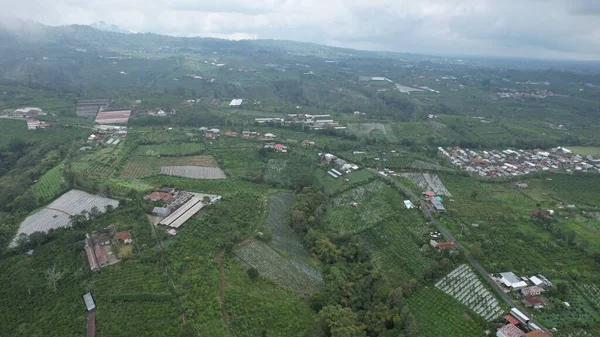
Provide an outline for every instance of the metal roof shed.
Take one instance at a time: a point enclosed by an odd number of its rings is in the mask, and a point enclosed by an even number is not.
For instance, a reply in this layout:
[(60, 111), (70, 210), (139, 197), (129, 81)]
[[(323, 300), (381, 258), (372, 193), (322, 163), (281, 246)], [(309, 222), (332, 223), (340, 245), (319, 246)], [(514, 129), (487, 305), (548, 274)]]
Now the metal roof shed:
[(89, 293), (84, 294), (83, 297), (85, 303), (88, 311), (92, 311), (96, 309), (96, 306), (92, 296), (91, 293), (87, 292)]

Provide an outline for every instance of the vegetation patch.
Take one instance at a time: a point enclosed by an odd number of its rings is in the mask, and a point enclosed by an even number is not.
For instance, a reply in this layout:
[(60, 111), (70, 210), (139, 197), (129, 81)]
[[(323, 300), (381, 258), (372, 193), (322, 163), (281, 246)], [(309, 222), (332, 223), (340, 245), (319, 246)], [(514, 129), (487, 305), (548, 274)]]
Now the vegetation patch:
[(61, 194), (66, 189), (66, 185), (61, 173), (61, 165), (58, 165), (53, 168), (40, 177), (38, 181), (31, 188), (38, 201), (38, 203), (43, 204), (48, 202), (53, 199), (57, 196)]
[(121, 178), (142, 178), (156, 175), (161, 173), (161, 167), (166, 166), (189, 166), (212, 167), (216, 167), (216, 162), (212, 156), (200, 156), (178, 157), (157, 157), (133, 156), (127, 163), (121, 174)]
[(320, 272), (305, 262), (293, 256), (286, 258), (281, 255), (266, 244), (260, 241), (253, 240), (235, 248), (234, 253), (237, 260), (247, 269), (254, 268), (258, 270), (259, 274), (271, 280), (281, 287), (295, 292), (302, 295), (311, 295), (318, 291), (323, 285), (323, 278)]

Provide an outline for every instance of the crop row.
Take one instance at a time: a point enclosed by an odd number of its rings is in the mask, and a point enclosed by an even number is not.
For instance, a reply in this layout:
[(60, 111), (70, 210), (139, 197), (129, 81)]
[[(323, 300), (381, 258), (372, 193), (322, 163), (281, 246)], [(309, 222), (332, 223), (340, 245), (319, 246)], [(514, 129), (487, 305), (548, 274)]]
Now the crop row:
[(53, 168), (49, 171), (44, 174), (32, 187), (32, 191), (38, 200), (40, 200), (44, 203), (54, 198), (58, 195), (63, 191), (63, 184), (64, 180), (61, 174), (60, 165)]

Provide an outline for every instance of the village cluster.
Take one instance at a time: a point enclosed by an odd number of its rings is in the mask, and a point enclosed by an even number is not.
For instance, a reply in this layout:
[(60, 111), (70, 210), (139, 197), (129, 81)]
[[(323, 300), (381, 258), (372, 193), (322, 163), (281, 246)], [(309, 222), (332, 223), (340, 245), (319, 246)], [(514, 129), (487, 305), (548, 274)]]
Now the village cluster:
[(554, 95), (551, 91), (544, 89), (532, 90), (524, 91), (515, 89), (507, 88), (502, 88), (501, 91), (497, 92), (497, 96), (500, 98), (544, 98), (549, 97)]
[(509, 149), (503, 150), (477, 151), (466, 149), (461, 149), (460, 147), (446, 148), (439, 147), (438, 152), (443, 156), (449, 159), (452, 164), (468, 172), (476, 173), (481, 176), (490, 177), (503, 177), (523, 175), (536, 172), (543, 172), (553, 170), (563, 170), (568, 173), (577, 172), (591, 172), (600, 173), (600, 158), (589, 156), (585, 157), (573, 154), (571, 150), (561, 147), (554, 148), (549, 151), (537, 150), (515, 150)]
[[(260, 124), (269, 123), (278, 123), (285, 125), (299, 124), (308, 126), (311, 130), (320, 130), (330, 128), (338, 130), (346, 129), (346, 127), (341, 125), (340, 123), (330, 118), (332, 116), (327, 114), (323, 115), (299, 114), (287, 114), (286, 117), (281, 118), (279, 117), (267, 117), (255, 118), (255, 122)], [(356, 113), (360, 115), (361, 113), (357, 111)]]
[(335, 167), (327, 171), (330, 176), (336, 179), (346, 174), (350, 173), (359, 169), (358, 165), (349, 162), (332, 154), (328, 153), (318, 153), (318, 158), (321, 166), (331, 166)]

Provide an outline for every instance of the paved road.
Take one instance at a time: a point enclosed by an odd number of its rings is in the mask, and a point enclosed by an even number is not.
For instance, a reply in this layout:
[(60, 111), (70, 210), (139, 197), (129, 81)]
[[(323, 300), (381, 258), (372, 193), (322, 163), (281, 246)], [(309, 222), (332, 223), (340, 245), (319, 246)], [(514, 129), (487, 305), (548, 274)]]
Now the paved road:
[[(426, 217), (434, 224), (438, 231), (444, 235), (448, 240), (454, 243), (457, 248), (465, 252), (465, 258), (481, 275), (490, 285), (494, 290), (511, 308), (516, 307), (525, 312), (522, 307), (512, 300), (494, 280), (492, 280), (489, 274), (485, 269), (451, 233), (437, 221), (424, 201), (423, 201), (413, 192), (397, 180), (381, 175), (376, 169), (366, 169), (369, 171), (393, 183), (411, 199), (414, 204), (418, 204), (420, 201), (421, 209)], [(548, 330), (531, 317), (532, 322), (547, 332)]]

